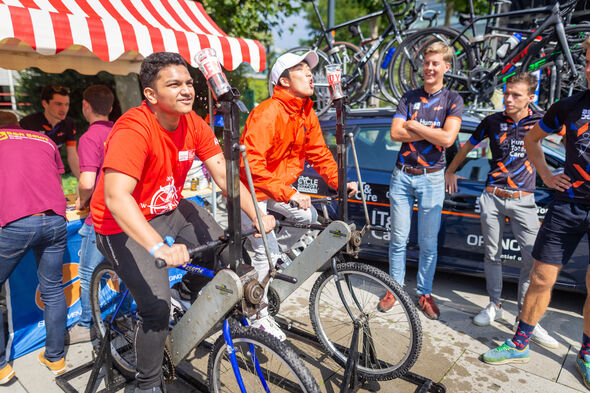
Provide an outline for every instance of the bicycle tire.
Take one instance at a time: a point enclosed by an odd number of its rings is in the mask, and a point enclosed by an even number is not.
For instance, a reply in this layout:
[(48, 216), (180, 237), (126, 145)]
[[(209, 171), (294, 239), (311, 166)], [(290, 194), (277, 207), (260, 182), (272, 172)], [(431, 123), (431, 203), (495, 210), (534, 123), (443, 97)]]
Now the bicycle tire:
[(469, 73), (475, 66), (474, 56), (467, 40), (457, 31), (451, 28), (443, 27), (428, 27), (406, 37), (396, 50), (389, 65), (388, 74), (390, 88), (393, 92), (395, 99), (399, 100), (405, 92), (418, 88), (423, 85), (422, 68), (423, 57), (422, 52), (429, 45), (437, 41), (442, 41), (448, 44), (454, 41), (454, 53), (450, 68), (445, 77), (445, 87), (456, 91), (467, 100), (471, 94), (466, 83)]
[[(256, 328), (230, 325), (231, 334), (244, 384), (248, 393), (266, 392), (257, 375), (253, 364), (251, 360), (249, 344), (254, 344), (256, 353), (268, 385), (270, 392), (288, 392), (299, 391), (313, 393), (320, 393), (320, 388), (310, 372), (298, 357), (294, 350), (266, 332)], [(210, 392), (216, 393), (229, 392), (240, 392), (227, 352), (227, 346), (222, 334), (214, 344), (209, 357), (207, 373)]]
[[(375, 67), (375, 77), (377, 85), (381, 94), (385, 99), (387, 101), (393, 104), (397, 104), (399, 100), (395, 96), (388, 78), (389, 64), (385, 64), (385, 68), (382, 68), (386, 57), (391, 48), (395, 48), (396, 51), (403, 41), (398, 41), (398, 37), (393, 36), (391, 40), (385, 45), (384, 49), (380, 51), (378, 61)], [(393, 54), (389, 60), (390, 64), (393, 59)]]
[[(307, 52), (312, 51), (316, 51), (320, 60), (317, 66), (312, 70), (312, 74), (314, 77), (314, 84), (316, 80), (328, 82), (327, 81), (324, 68), (320, 68), (320, 63), (329, 64), (328, 55), (322, 51), (308, 46), (301, 46), (288, 50), (282, 54), (293, 53), (298, 55), (302, 55)], [(314, 87), (314, 94), (311, 98), (314, 103), (314, 107), (318, 116), (326, 112), (330, 107), (331, 103), (331, 99), (329, 99), (329, 91), (322, 90), (318, 92), (318, 88)], [(269, 97), (273, 97), (274, 85), (269, 77), (268, 84)], [(326, 92), (328, 94), (328, 98), (324, 97)]]
[[(321, 50), (329, 56), (329, 63), (322, 58), (317, 68), (321, 67), (323, 78), (325, 78), (325, 66), (330, 63), (341, 64), (341, 77), (343, 92), (348, 98), (350, 105), (362, 104), (366, 99), (370, 92), (370, 88), (373, 83), (374, 72), (372, 63), (370, 58), (354, 75), (353, 72), (359, 59), (364, 56), (364, 52), (357, 46), (351, 43), (343, 41), (337, 41), (333, 43), (333, 51), (327, 46)], [(325, 108), (330, 108), (332, 100), (327, 85), (327, 78), (320, 81), (322, 85), (318, 86), (322, 98), (325, 102)], [(331, 50), (335, 53), (330, 54)]]
[(566, 60), (560, 56), (563, 51), (554, 33), (544, 38), (539, 44), (540, 50), (527, 54), (523, 60), (519, 71), (534, 72), (540, 71), (541, 83), (539, 91), (538, 106), (543, 109), (548, 109), (551, 104), (561, 98), (567, 97), (587, 89), (587, 83), (584, 70), (586, 51), (582, 49), (582, 44), (590, 35), (590, 24), (578, 24), (580, 25), (566, 27), (565, 32), (569, 48), (578, 76), (574, 78)]
[[(346, 285), (342, 285), (343, 294), (355, 317), (360, 317), (365, 327), (366, 337), (359, 336), (359, 363), (357, 369), (358, 374), (368, 380), (390, 380), (405, 374), (415, 364), (420, 352), (422, 341), (422, 333), (420, 321), (416, 308), (405, 291), (389, 275), (378, 269), (363, 263), (353, 262), (337, 263), (337, 274)], [(337, 289), (333, 270), (329, 269), (318, 278), (310, 292), (310, 316), (313, 328), (323, 348), (337, 363), (344, 367), (347, 361), (349, 348), (352, 340), (353, 322), (346, 310)], [(388, 290), (397, 300), (391, 309), (379, 311), (377, 306)], [(375, 352), (368, 355), (363, 351), (363, 346)]]
[[(90, 284), (90, 300), (93, 320), (100, 343), (104, 339), (107, 326), (107, 321), (114, 313), (123, 299), (124, 286), (108, 261), (99, 264), (93, 272)], [(137, 319), (134, 302), (129, 292), (113, 324), (114, 328), (111, 340), (111, 350), (113, 365), (127, 378), (134, 378), (136, 370), (136, 363), (134, 347), (135, 329)]]

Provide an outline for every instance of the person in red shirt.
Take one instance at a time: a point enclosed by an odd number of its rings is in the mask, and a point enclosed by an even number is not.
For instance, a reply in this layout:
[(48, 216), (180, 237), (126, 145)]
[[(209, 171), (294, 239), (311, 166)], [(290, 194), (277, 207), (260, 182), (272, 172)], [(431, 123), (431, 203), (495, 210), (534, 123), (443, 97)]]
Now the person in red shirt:
[[(139, 76), (145, 98), (141, 106), (127, 111), (115, 124), (106, 142), (103, 173), (91, 200), (91, 211), (97, 239), (97, 246), (128, 287), (137, 304), (139, 317), (135, 340), (137, 392), (161, 392), (161, 371), (165, 342), (169, 327), (170, 295), (168, 272), (155, 266), (154, 258), (162, 258), (170, 268), (189, 262), (187, 247), (194, 247), (219, 238), (224, 232), (206, 210), (191, 201), (181, 198), (181, 191), (195, 156), (201, 160), (219, 187), (226, 192), (226, 171), (225, 160), (218, 142), (210, 128), (192, 109), (195, 95), (192, 78), (185, 60), (177, 53), (159, 52), (146, 57), (142, 63)], [(241, 205), (248, 216), (256, 223), (254, 206), (246, 187), (240, 184)], [(201, 254), (199, 264), (214, 270), (214, 251)], [(264, 229), (273, 230), (274, 216), (263, 216)], [(168, 235), (177, 241), (171, 246), (165, 245), (163, 238)]]
[[(263, 212), (273, 211), (285, 216), (288, 220), (303, 223), (314, 223), (317, 218), (317, 212), (311, 204), (311, 197), (297, 191), (292, 185), (303, 171), (305, 161), (312, 165), (328, 184), (335, 189), (338, 187), (338, 167), (324, 140), (317, 116), (310, 98), (314, 92), (313, 77), (311, 71), (318, 63), (318, 56), (314, 51), (300, 56), (290, 53), (284, 54), (278, 58), (271, 70), (271, 81), (275, 85), (272, 97), (264, 101), (253, 110), (248, 117), (240, 143), (245, 144), (259, 206)], [(296, 228), (284, 227), (276, 236), (272, 232), (268, 237), (271, 254), (274, 258), (280, 258), (280, 249), (287, 251), (298, 241), (307, 230)], [(262, 279), (268, 272), (268, 262), (262, 240), (255, 238), (250, 238), (254, 251), (253, 265)], [(252, 322), (252, 326), (260, 328), (274, 335), (282, 341), (286, 337), (265, 308), (259, 314), (259, 318)], [(357, 192), (357, 182), (349, 182), (347, 186), (351, 196)], [(247, 217), (242, 218), (243, 225), (251, 225)], [(245, 180), (245, 171), (242, 162), (241, 177)], [(291, 207), (289, 202), (296, 202), (298, 207)]]

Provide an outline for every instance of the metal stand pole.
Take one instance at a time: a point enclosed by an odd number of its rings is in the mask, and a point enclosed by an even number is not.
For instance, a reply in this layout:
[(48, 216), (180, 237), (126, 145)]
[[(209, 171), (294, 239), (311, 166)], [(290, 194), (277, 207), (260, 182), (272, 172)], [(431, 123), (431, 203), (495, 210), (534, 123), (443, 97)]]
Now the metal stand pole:
[(240, 160), (239, 141), (240, 136), (239, 127), (239, 112), (248, 113), (245, 105), (239, 100), (240, 94), (237, 89), (232, 88), (230, 92), (218, 98), (224, 118), (224, 128), (223, 132), (224, 140), (224, 152), (226, 163), (226, 190), (227, 206), (228, 226), (225, 235), (228, 239), (229, 262), (236, 263), (240, 266), (231, 266), (236, 271), (240, 271), (239, 268), (243, 263), (241, 245), (241, 220), (240, 197), (240, 173), (239, 164)]
[(338, 210), (338, 216), (343, 222), (348, 222), (348, 205), (347, 182), (347, 157), (346, 140), (344, 132), (346, 125), (346, 108), (344, 102), (344, 98), (334, 100), (333, 104), (336, 110), (336, 131), (337, 153), (338, 175), (338, 197), (339, 201)]

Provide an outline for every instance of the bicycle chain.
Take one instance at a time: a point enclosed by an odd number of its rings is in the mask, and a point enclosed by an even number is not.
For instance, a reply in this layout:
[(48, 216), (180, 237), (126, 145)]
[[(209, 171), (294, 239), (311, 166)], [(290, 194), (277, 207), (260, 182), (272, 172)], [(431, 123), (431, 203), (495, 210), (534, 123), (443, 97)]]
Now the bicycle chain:
[(176, 371), (171, 359), (171, 355), (167, 348), (164, 348), (164, 354), (162, 366), (162, 370), (164, 381), (167, 383), (169, 383), (176, 379)]

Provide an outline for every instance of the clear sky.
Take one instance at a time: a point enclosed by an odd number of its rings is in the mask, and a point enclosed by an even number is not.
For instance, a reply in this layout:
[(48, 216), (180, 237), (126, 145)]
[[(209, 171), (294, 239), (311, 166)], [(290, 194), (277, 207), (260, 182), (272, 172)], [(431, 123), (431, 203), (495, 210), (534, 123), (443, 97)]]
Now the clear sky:
[[(309, 33), (307, 27), (307, 22), (302, 14), (300, 15), (294, 15), (287, 18), (284, 23), (282, 36), (280, 38), (276, 31), (272, 31), (276, 49), (289, 49), (300, 45), (298, 40), (309, 36)], [(293, 27), (294, 31), (291, 33), (288, 28)]]

